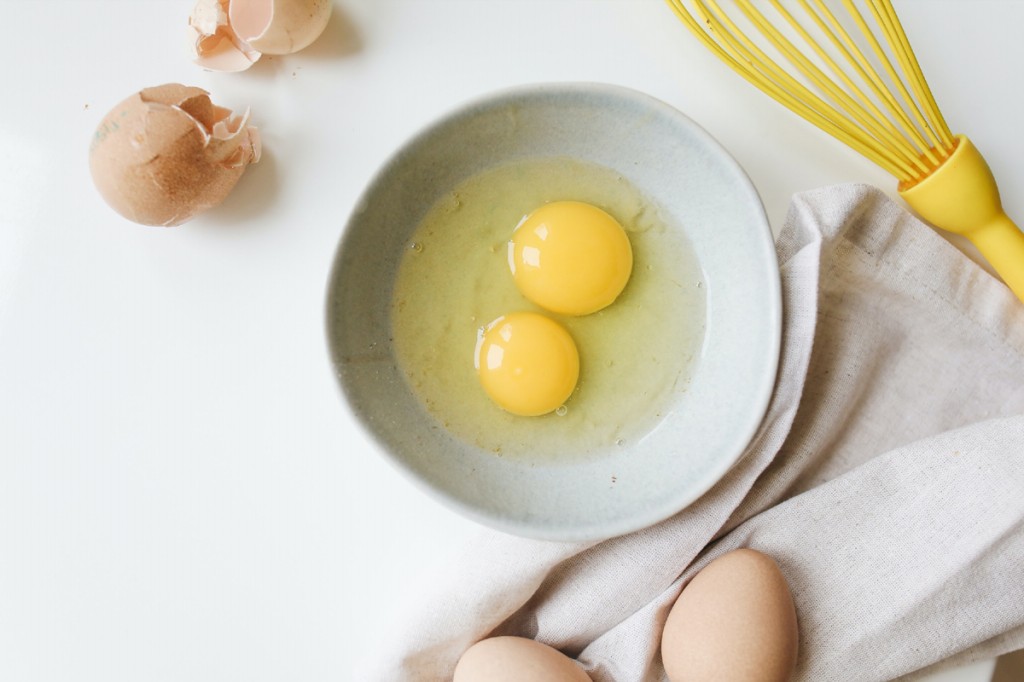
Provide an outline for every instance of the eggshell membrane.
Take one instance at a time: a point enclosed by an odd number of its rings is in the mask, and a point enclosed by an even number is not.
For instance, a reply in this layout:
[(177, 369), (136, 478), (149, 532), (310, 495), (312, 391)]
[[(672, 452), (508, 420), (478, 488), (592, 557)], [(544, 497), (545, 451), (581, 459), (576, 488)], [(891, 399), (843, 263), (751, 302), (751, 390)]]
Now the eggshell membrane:
[(557, 650), (540, 642), (520, 637), (503, 636), (483, 640), (470, 647), (459, 660), (455, 670), (453, 682), (592, 682), (591, 678), (569, 658)]
[(322, 34), (330, 18), (332, 7), (330, 0), (230, 0), (229, 18), (237, 34), (253, 48), (265, 54), (278, 55), (291, 54), (307, 47)]
[(752, 549), (740, 549), (728, 553), (711, 562), (694, 577), (684, 589), (671, 610), (664, 628), (661, 646), (662, 659), (670, 682), (784, 682), (790, 679), (796, 666), (798, 647), (797, 617), (789, 587), (777, 564), (769, 557)]
[(237, 117), (228, 109), (214, 105), (205, 90), (176, 83), (141, 90), (115, 106), (98, 126), (90, 151), (90, 168), (94, 183), (104, 200), (121, 215), (139, 224), (171, 226), (180, 224), (224, 201), (249, 164), (257, 162), (260, 155), (260, 142), (257, 128), (248, 125), (249, 112)]

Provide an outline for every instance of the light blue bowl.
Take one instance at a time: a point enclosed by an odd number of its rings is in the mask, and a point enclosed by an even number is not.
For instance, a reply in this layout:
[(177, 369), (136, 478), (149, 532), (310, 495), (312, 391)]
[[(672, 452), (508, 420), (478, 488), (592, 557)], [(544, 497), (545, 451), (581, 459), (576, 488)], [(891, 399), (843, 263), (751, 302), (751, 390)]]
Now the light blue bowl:
[[(781, 331), (780, 279), (772, 238), (759, 197), (742, 169), (707, 133), (680, 112), (647, 95), (615, 86), (596, 84), (546, 84), (500, 92), (459, 108), (414, 137), (383, 166), (355, 207), (342, 238), (327, 288), (326, 315), (328, 345), (347, 402), (391, 462), (448, 506), (477, 521), (514, 534), (551, 540), (587, 540), (611, 537), (651, 525), (678, 512), (702, 495), (733, 466), (751, 439), (767, 408), (777, 369)], [(692, 377), (670, 413), (640, 441), (603, 457), (545, 464), (497, 457), (451, 436), (427, 413), (408, 386), (390, 344), (389, 308), (396, 271), (413, 230), (436, 200), (466, 178), (509, 160), (554, 155), (572, 157), (616, 170), (683, 226), (703, 271), (707, 300), (706, 336)]]

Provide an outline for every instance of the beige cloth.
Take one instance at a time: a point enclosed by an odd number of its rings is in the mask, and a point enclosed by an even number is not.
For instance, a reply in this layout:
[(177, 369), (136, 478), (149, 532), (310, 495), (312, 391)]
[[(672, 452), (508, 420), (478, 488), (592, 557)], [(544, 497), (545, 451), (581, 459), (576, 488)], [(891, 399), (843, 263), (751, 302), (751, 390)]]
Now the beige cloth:
[(843, 185), (797, 195), (777, 244), (783, 282), (784, 334), (779, 378), (766, 418), (740, 463), (706, 495), (671, 519), (642, 531), (596, 544), (548, 543), (483, 531), (451, 567), (448, 583), (439, 584), (395, 626), (395, 635), (358, 674), (358, 679), (403, 682), (450, 680), (456, 660), (470, 644), (490, 634), (513, 634), (539, 639), (575, 657), (596, 682), (645, 682), (665, 679), (657, 647), (667, 611), (686, 582), (708, 561), (736, 547), (753, 547), (776, 558), (792, 588), (800, 624), (799, 681), (889, 680), (1024, 648), (1024, 307), (1006, 288), (876, 189)]

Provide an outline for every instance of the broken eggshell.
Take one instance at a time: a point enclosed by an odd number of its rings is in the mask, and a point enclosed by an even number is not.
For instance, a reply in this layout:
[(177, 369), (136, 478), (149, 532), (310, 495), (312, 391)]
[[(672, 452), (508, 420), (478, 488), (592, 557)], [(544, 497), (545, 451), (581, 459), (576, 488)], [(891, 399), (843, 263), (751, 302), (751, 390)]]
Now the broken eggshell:
[(114, 107), (99, 124), (90, 147), (90, 169), (94, 183), (103, 198), (114, 210), (131, 221), (146, 225), (175, 226), (222, 202), (234, 187), (248, 164), (258, 162), (260, 155), (260, 138), (256, 128), (248, 124), (249, 112), (239, 115), (212, 103), (206, 90), (177, 84), (168, 84), (141, 90)]
[(233, 72), (245, 70), (264, 54), (279, 55), (292, 54), (310, 45), (324, 30), (330, 17), (332, 6), (330, 0), (197, 0), (189, 19), (188, 44), (194, 61), (205, 68), (216, 71)]

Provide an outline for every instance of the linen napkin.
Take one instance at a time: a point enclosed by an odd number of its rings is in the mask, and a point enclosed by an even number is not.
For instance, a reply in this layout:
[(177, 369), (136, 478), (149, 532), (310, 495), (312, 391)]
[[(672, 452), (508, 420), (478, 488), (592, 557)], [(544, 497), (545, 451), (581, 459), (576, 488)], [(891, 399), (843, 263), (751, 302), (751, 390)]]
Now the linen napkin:
[(796, 680), (910, 680), (927, 672), (1024, 648), (1024, 308), (1007, 288), (875, 188), (844, 184), (797, 195), (776, 244), (782, 275), (784, 321), (781, 363), (775, 390), (762, 425), (740, 461), (713, 489), (677, 515), (653, 527), (599, 543), (557, 543), (529, 540), (483, 529), (448, 571), (447, 578), (415, 604), (358, 674), (357, 680), (408, 682), (449, 681), (461, 652), (483, 637), (509, 633), (541, 640), (576, 659), (596, 682), (642, 682), (666, 680), (659, 653), (660, 632), (672, 603), (697, 570), (727, 551), (748, 546), (774, 557), (790, 584), (799, 620), (800, 650)]

